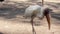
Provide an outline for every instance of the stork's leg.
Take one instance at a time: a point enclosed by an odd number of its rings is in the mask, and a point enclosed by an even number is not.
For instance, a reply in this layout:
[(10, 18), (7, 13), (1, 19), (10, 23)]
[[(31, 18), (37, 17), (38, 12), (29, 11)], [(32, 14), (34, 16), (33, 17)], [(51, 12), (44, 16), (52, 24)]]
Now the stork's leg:
[(33, 24), (33, 21), (34, 17), (32, 15), (31, 19), (32, 29), (33, 34), (36, 34)]

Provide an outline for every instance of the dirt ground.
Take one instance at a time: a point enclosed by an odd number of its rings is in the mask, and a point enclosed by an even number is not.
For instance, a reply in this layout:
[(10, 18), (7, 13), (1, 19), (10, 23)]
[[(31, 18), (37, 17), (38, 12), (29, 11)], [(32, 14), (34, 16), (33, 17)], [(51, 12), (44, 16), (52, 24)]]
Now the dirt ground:
[[(17, 3), (17, 4), (14, 4), (13, 2), (12, 4), (10, 4), (8, 3), (8, 5), (4, 5), (4, 7), (0, 8), (0, 34), (32, 34), (32, 26), (31, 26), (30, 19), (25, 19), (22, 14), (24, 13), (25, 8), (23, 8), (24, 7), (29, 5), (25, 5), (26, 3), (24, 4), (24, 3)], [(60, 3), (54, 3), (54, 2), (46, 2), (46, 5), (50, 6), (53, 9), (53, 12), (51, 12), (51, 30), (48, 30), (48, 26), (45, 18), (43, 20), (40, 20), (37, 18), (34, 20), (34, 26), (36, 31), (36, 34), (60, 34)], [(20, 6), (17, 9), (15, 9), (17, 6)], [(10, 6), (9, 5), (11, 5), (12, 8), (9, 8)], [(14, 11), (11, 10), (13, 9)], [(13, 3), (14, 5), (12, 5)], [(7, 9), (6, 7), (8, 7)], [(2, 6), (2, 5), (0, 7)], [(28, 3), (27, 3), (28, 4)], [(20, 5), (19, 5), (20, 4)], [(15, 6), (16, 5), (16, 6)], [(14, 7), (13, 6), (14, 6)], [(21, 7), (22, 7), (22, 8)], [(14, 8), (14, 9), (13, 9)], [(15, 10), (14, 9), (15, 9)]]
[[(4, 33), (5, 34), (32, 34), (32, 29), (31, 25), (29, 21), (31, 20), (27, 19), (23, 19), (22, 17), (17, 17), (19, 18), (9, 20), (3, 19), (0, 18), (0, 32)], [(54, 31), (54, 34), (60, 34), (60, 23), (59, 25), (60, 21), (60, 20), (59, 20), (52, 18), (51, 21), (51, 30), (49, 32), (47, 24), (45, 17), (43, 21), (39, 21), (38, 19), (34, 20), (35, 21), (35, 25), (34, 26), (37, 34), (53, 34)]]

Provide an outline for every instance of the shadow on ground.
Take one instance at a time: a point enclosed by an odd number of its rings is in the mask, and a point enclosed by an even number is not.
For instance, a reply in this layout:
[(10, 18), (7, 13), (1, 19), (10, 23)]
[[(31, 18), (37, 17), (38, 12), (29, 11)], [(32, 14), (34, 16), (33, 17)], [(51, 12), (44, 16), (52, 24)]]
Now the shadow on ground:
[(51, 14), (52, 18), (54, 18), (57, 20), (51, 20), (54, 22), (52, 24), (59, 26), (58, 25), (60, 26), (60, 13), (51, 12), (53, 13)]
[(19, 14), (20, 15), (24, 13), (24, 8), (22, 8), (18, 9), (18, 8), (14, 10), (11, 9), (13, 8), (1, 8), (0, 11), (0, 17), (11, 18), (17, 17), (15, 16)]
[[(16, 6), (15, 4), (11, 5), (13, 4), (2, 4), (2, 6), (0, 8), (0, 17), (3, 17), (7, 19), (11, 19), (16, 17), (16, 15), (22, 15), (24, 13), (26, 6), (25, 8), (25, 4), (24, 6), (23, 3), (19, 3), (23, 5), (19, 5), (19, 6), (18, 5)], [(18, 6), (20, 8), (17, 8), (17, 6)]]
[(56, 13), (52, 12), (51, 16), (56, 19), (60, 20), (60, 13)]

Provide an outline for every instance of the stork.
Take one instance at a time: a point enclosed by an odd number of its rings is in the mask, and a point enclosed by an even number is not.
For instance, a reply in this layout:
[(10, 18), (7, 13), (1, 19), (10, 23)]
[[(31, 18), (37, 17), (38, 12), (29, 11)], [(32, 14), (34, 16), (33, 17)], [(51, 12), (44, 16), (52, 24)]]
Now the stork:
[(31, 21), (33, 34), (36, 34), (33, 24), (34, 22), (33, 21), (35, 17), (38, 17), (39, 19), (43, 19), (45, 15), (47, 20), (48, 26), (49, 31), (50, 29), (50, 14), (49, 16), (50, 13), (49, 12), (53, 10), (49, 8), (50, 7), (44, 6), (44, 0), (42, 0), (42, 6), (36, 5), (32, 5), (27, 8), (26, 8), (24, 16), (26, 18), (31, 18)]

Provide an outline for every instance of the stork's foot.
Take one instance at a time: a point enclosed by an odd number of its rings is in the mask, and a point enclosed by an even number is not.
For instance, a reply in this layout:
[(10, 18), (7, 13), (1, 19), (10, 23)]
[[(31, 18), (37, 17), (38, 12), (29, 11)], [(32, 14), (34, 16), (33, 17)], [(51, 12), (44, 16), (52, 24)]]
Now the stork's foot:
[(34, 28), (33, 30), (33, 34), (36, 34), (36, 32)]
[(36, 32), (33, 32), (33, 34), (36, 34)]

